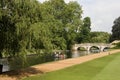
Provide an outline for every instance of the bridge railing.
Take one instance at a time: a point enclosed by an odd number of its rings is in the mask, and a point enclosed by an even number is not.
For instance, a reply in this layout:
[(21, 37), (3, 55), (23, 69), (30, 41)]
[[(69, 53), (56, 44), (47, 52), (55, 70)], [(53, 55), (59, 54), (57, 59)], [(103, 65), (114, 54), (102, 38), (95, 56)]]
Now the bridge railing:
[(110, 46), (112, 44), (100, 43), (83, 43), (81, 44), (76, 44), (73, 46), (99, 46), (97, 45), (102, 46)]

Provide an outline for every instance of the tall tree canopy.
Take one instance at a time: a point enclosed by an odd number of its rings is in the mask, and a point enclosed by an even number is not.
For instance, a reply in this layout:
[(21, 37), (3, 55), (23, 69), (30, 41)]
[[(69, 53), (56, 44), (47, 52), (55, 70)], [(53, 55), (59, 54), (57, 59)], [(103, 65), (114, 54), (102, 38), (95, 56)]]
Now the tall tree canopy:
[(90, 34), (91, 30), (90, 25), (91, 27), (91, 22), (90, 17), (85, 17), (83, 20), (83, 26), (82, 24), (80, 30), (81, 28), (80, 33), (78, 36), (78, 40), (77, 38), (78, 41), (77, 42), (81, 43), (81, 42), (85, 43), (83, 42), (91, 42), (89, 41), (90, 39)]
[(35, 23), (41, 21), (41, 12), (39, 8), (39, 4), (40, 5), (36, 0), (10, 0), (12, 1), (5, 0), (1, 0), (0, 5), (1, 14), (0, 17), (0, 42), (3, 44), (0, 46), (0, 50), (1, 54), (3, 52), (8, 55), (11, 56), (17, 55), (17, 53), (25, 50), (30, 40), (29, 39), (31, 30), (30, 32), (30, 25)]
[(86, 40), (86, 42), (89, 37), (90, 31), (90, 23), (91, 25), (90, 18), (88, 17), (84, 18), (84, 20), (82, 20), (82, 8), (77, 2), (73, 2), (65, 3), (64, 0), (51, 0), (41, 3), (36, 0), (0, 0), (0, 44), (1, 42), (0, 49), (0, 53), (1, 57), (4, 56), (16, 56), (22, 53), (26, 55), (29, 50), (35, 50), (33, 51), (42, 50), (47, 50), (45, 51), (59, 49), (63, 50), (66, 49), (70, 49), (70, 46), (75, 43), (80, 42), (84, 42), (82, 41)]
[(111, 35), (109, 33), (105, 32), (91, 32), (90, 35), (90, 40), (88, 40), (92, 43), (109, 43), (109, 39)]
[(114, 25), (112, 27), (112, 32), (111, 41), (118, 40), (120, 40), (120, 18), (119, 16), (116, 20), (115, 18)]

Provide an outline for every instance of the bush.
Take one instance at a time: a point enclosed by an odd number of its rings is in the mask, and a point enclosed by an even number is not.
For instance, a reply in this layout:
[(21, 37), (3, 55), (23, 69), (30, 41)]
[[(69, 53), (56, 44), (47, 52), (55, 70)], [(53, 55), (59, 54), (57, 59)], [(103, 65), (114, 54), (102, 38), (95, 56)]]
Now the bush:
[(120, 42), (118, 43), (113, 44), (116, 46), (113, 48), (117, 49), (120, 49)]

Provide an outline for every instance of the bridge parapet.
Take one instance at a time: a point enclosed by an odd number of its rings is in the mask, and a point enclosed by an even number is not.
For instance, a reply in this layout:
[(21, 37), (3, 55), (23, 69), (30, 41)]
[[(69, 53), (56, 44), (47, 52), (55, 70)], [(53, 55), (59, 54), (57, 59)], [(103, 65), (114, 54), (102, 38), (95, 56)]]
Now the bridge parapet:
[(77, 44), (73, 45), (73, 48), (71, 49), (76, 50), (80, 47), (84, 47), (86, 50), (90, 50), (91, 47), (94, 46), (98, 47), (101, 51), (105, 49), (104, 48), (112, 46), (110, 44), (102, 43), (83, 43), (81, 44)]
[(77, 44), (73, 45), (77, 47), (78, 46), (110, 46), (110, 44), (102, 43), (83, 43), (81, 44)]

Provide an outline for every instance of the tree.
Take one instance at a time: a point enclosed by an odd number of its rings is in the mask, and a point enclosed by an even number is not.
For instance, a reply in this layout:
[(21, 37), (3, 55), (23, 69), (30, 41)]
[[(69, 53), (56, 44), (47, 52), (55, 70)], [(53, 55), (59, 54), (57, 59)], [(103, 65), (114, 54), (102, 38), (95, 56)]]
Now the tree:
[[(90, 19), (91, 18), (87, 17), (83, 20), (81, 19), (82, 17), (82, 7), (76, 2), (65, 3), (64, 0), (53, 0), (45, 1), (44, 3), (40, 3), (36, 0), (9, 0), (11, 1), (5, 0), (0, 0), (0, 41), (2, 44), (1, 43), (0, 48), (1, 56), (4, 51), (4, 53), (3, 55), (11, 56), (26, 55), (29, 50), (34, 50), (36, 51), (42, 49), (47, 50), (45, 51), (58, 49), (62, 50), (69, 49), (71, 45), (76, 43), (79, 41), (83, 41), (87, 39), (88, 39), (89, 34), (90, 30)], [(82, 40), (78, 40), (78, 35), (80, 38), (83, 34)]]
[(90, 35), (90, 40), (88, 40), (92, 43), (109, 43), (110, 34), (106, 32), (91, 32)]
[(5, 51), (3, 55), (13, 56), (18, 55), (18, 54), (20, 51), (24, 51), (26, 48), (26, 47), (28, 44), (30, 40), (29, 39), (30, 35), (29, 37), (30, 29), (30, 25), (37, 22), (41, 20), (41, 16), (39, 15), (41, 15), (39, 7), (39, 3), (35, 0), (10, 0), (12, 1), (5, 0), (1, 0), (0, 7), (1, 14), (0, 15), (0, 41), (2, 44), (0, 47), (0, 49), (1, 55), (3, 51)]
[(64, 13), (63, 20), (65, 22), (63, 22), (65, 26), (65, 28), (64, 37), (67, 43), (67, 49), (70, 49), (72, 47), (70, 46), (74, 44), (77, 43), (77, 39), (78, 35), (81, 31), (82, 26), (80, 25), (84, 24), (82, 22), (82, 18), (81, 20), (82, 16), (81, 16), (83, 11), (82, 10), (81, 6), (76, 2), (71, 2), (67, 4), (64, 11), (62, 12)]
[(78, 28), (79, 30), (81, 26), (80, 26), (82, 23), (81, 17), (82, 11), (81, 6), (76, 2), (71, 2), (67, 4), (63, 1), (65, 0), (51, 0), (47, 1), (42, 4), (42, 8), (41, 11), (42, 9), (43, 22), (45, 22), (51, 32), (52, 36), (52, 43), (54, 47), (53, 49), (67, 49), (65, 48), (69, 49), (68, 48), (70, 49), (70, 45), (74, 43), (73, 42), (77, 41), (76, 40), (77, 31), (79, 31)]
[(109, 41), (120, 40), (120, 18), (119, 16), (116, 20), (115, 18), (114, 25), (112, 27), (112, 33), (111, 40)]
[(64, 27), (62, 22), (62, 18), (60, 17), (64, 16), (62, 14), (65, 4), (66, 5), (64, 1), (65, 0), (51, 0), (44, 2), (41, 6), (42, 14), (41, 12), (42, 16), (43, 21), (42, 21), (46, 26), (49, 30), (50, 32), (50, 40), (53, 46), (52, 50), (53, 49), (66, 49), (66, 42), (63, 36)]
[(14, 57), (17, 62), (16, 58), (17, 60), (18, 57), (23, 61), (19, 64), (21, 65), (22, 64), (24, 66), (26, 59), (26, 55), (32, 51), (38, 53), (44, 53), (45, 50), (48, 54), (50, 50), (62, 50), (71, 49), (71, 45), (72, 45), (78, 42), (86, 42), (89, 40), (90, 28), (90, 23), (91, 25), (90, 18), (88, 17), (84, 18), (84, 20), (82, 20), (82, 16), (81, 16), (83, 11), (81, 6), (76, 2), (73, 2), (65, 3), (64, 0), (50, 0), (46, 1), (43, 3), (41, 3), (36, 0), (0, 0), (0, 46), (0, 57)]
[(31, 26), (31, 33), (32, 37), (31, 35), (32, 39), (31, 37), (32, 44), (31, 44), (33, 48), (38, 49), (44, 49), (49, 50), (53, 49), (53, 47), (51, 41), (51, 34), (49, 28), (46, 27), (48, 26), (44, 24), (46, 23), (38, 22), (40, 23), (36, 23), (32, 25)]
[[(13, 5), (10, 5), (11, 1), (10, 2), (7, 0), (1, 0), (0, 5), (0, 9), (1, 13), (0, 18), (0, 43), (2, 43), (0, 46), (0, 50), (1, 58), (3, 56), (2, 52), (5, 51), (3, 52), (7, 55), (12, 55), (8, 53), (10, 52), (11, 53), (15, 51), (15, 47), (16, 48), (14, 43), (15, 41), (15, 35), (14, 37), (15, 33), (15, 25), (13, 21), (12, 23), (11, 16), (11, 8), (9, 8)], [(14, 50), (13, 48), (14, 46)]]
[(79, 43), (84, 42), (89, 42), (90, 38), (90, 34), (91, 28), (90, 29), (91, 23), (90, 17), (86, 17), (83, 19), (83, 23), (80, 34), (78, 36), (78, 41)]

